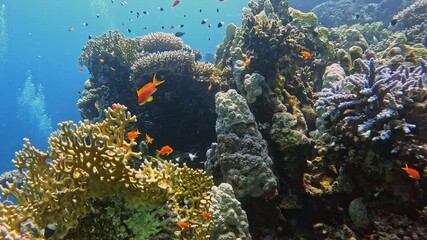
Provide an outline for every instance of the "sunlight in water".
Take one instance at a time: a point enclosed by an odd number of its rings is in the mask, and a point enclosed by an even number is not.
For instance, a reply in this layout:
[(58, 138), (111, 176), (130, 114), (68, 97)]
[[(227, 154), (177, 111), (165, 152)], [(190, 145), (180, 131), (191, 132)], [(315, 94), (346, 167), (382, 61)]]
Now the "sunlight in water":
[(0, 62), (3, 62), (5, 57), (5, 54), (7, 49), (7, 45), (8, 37), (6, 25), (7, 21), (6, 20), (6, 9), (5, 4), (2, 4), (0, 10)]
[(28, 70), (26, 79), (22, 91), (18, 91), (17, 98), (17, 106), (18, 104), (17, 115), (18, 119), (23, 121), (25, 124), (25, 126), (37, 129), (38, 135), (42, 138), (48, 137), (52, 129), (52, 123), (51, 119), (46, 112), (45, 102), (45, 98), (42, 85), (40, 83), (38, 86), (34, 84), (31, 73)]

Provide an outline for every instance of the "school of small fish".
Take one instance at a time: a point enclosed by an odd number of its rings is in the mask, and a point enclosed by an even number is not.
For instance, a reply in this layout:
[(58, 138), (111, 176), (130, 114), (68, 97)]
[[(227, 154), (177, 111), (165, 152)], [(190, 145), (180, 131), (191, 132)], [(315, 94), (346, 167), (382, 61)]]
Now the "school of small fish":
[[(134, 20), (135, 15), (136, 17), (137, 18), (142, 18), (145, 14), (145, 16), (149, 15), (149, 12), (145, 10), (140, 12), (141, 11), (137, 11), (131, 10), (128, 12), (131, 14), (136, 14), (131, 16), (127, 19), (131, 22), (135, 21)], [(174, 0), (171, 5), (171, 10), (172, 10), (179, 7), (181, 2), (181, 0)], [(181, 37), (185, 35), (185, 31), (177, 31), (173, 34), (178, 37)], [(224, 21), (220, 21), (217, 23), (217, 27), (220, 28), (224, 26), (225, 22)], [(126, 1), (121, 1), (120, 6), (124, 7), (129, 5), (130, 4)], [(162, 6), (159, 6), (157, 9), (161, 12), (165, 12), (168, 10)], [(73, 32), (76, 28), (77, 27), (71, 26), (68, 29), (69, 32)], [(202, 19), (200, 24), (204, 25), (207, 23), (208, 19)], [(87, 27), (89, 26), (89, 22), (85, 21), (82, 24), (82, 26)], [(103, 16), (99, 13), (97, 13), (96, 16), (97, 19), (102, 19)], [(169, 27), (170, 30), (174, 30), (176, 25), (170, 24)], [(130, 28), (126, 28), (127, 33), (133, 33), (133, 30)], [(182, 23), (177, 25), (180, 28), (184, 28), (184, 23), (183, 25)], [(216, 13), (220, 13), (220, 8), (216, 8)], [(227, 2), (224, 0), (217, 0), (221, 3)], [(205, 12), (203, 10), (203, 9), (199, 9), (199, 13)], [(209, 28), (213, 26), (210, 23), (206, 25), (209, 27)], [(115, 4), (115, 0), (111, 0), (111, 4)], [(92, 39), (92, 35), (89, 35), (88, 38), (89, 40)], [(146, 26), (141, 29), (147, 30), (148, 28)], [(122, 27), (123, 26), (127, 25), (123, 22), (122, 23)], [(165, 26), (161, 26), (161, 29), (165, 29)], [(208, 37), (209, 42), (211, 39), (211, 37)], [(184, 17), (187, 17), (187, 14), (184, 14)]]

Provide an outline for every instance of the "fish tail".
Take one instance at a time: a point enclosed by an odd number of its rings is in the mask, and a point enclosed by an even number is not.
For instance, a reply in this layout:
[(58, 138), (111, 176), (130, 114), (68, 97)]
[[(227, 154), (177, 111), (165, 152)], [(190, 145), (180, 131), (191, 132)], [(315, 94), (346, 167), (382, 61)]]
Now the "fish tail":
[(153, 82), (154, 86), (157, 86), (163, 83), (165, 81), (163, 80), (164, 81), (160, 81), (156, 78), (156, 74), (157, 74), (156, 72), (153, 77)]

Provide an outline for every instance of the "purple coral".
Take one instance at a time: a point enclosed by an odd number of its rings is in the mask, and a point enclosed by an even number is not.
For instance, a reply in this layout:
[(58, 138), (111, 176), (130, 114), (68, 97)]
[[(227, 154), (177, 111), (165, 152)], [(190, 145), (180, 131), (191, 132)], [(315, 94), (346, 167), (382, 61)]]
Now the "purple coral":
[[(318, 99), (315, 104), (315, 108), (319, 117), (316, 124), (321, 132), (330, 132), (333, 126), (340, 126), (337, 131), (356, 131), (357, 135), (370, 140), (384, 140), (390, 138), (394, 131), (402, 129), (401, 124), (406, 126), (409, 124), (403, 119), (405, 105), (415, 102), (412, 98), (412, 92), (416, 89), (425, 89), (427, 79), (426, 68), (426, 61), (420, 58), (420, 66), (413, 70), (400, 66), (396, 71), (392, 71), (388, 66), (377, 66), (376, 61), (372, 59), (369, 61), (358, 59), (357, 62), (364, 73), (351, 75), (340, 81), (332, 83), (330, 88), (325, 88), (317, 94)], [(411, 128), (416, 127), (410, 123)], [(410, 127), (405, 127), (406, 131)]]

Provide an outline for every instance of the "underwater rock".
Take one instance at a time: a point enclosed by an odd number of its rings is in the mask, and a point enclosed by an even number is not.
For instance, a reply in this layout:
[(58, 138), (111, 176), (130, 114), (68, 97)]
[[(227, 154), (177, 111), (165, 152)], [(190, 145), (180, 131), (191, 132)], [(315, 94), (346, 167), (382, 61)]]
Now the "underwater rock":
[(212, 202), (209, 210), (212, 220), (209, 231), (210, 239), (217, 240), (232, 240), (236, 239), (247, 240), (251, 239), (247, 217), (245, 211), (241, 208), (241, 204), (236, 198), (231, 185), (227, 183), (223, 183), (216, 187), (217, 186), (212, 187), (212, 196), (211, 200)]
[(346, 76), (344, 69), (339, 65), (341, 64), (334, 63), (326, 67), (326, 69), (325, 69), (322, 81), (322, 88), (326, 88), (331, 87), (333, 83), (343, 80)]
[(231, 184), (235, 193), (238, 198), (243, 198), (249, 196), (254, 197), (267, 196), (275, 193), (277, 185), (274, 174), (271, 169), (272, 161), (268, 155), (267, 142), (263, 140), (256, 123), (254, 117), (249, 109), (245, 99), (234, 90), (229, 90), (227, 93), (216, 93), (216, 110), (218, 117), (216, 125), (218, 147), (215, 153), (216, 157), (208, 159), (208, 161), (218, 161), (220, 164), (211, 163), (210, 166), (218, 166), (221, 170), (225, 181)]
[(312, 12), (304, 13), (298, 10), (291, 8), (289, 8), (289, 12), (290, 16), (293, 20), (292, 19), (292, 23), (301, 28), (305, 28), (310, 31), (311, 30), (312, 31), (317, 27), (318, 21), (317, 16), (313, 13)]
[(254, 103), (258, 95), (259, 97), (262, 93), (262, 88), (261, 83), (265, 81), (264, 80), (265, 78), (261, 75), (257, 73), (254, 73), (250, 75), (246, 73), (245, 78), (243, 84), (245, 92), (245, 98), (247, 99), (248, 103)]
[(356, 60), (358, 58), (363, 58), (363, 49), (359, 46), (353, 46), (351, 47), (350, 47), (349, 51), (352, 61)]
[(351, 57), (349, 53), (343, 49), (339, 49), (337, 52), (337, 57), (341, 66), (342, 66), (346, 73), (350, 73), (352, 69), (352, 64)]
[(354, 226), (358, 229), (365, 229), (369, 226), (370, 222), (368, 215), (367, 209), (364, 203), (363, 202), (363, 198), (360, 197), (353, 200), (351, 202), (348, 209), (350, 217)]
[(296, 116), (287, 112), (278, 112), (273, 115), (272, 126), (269, 133), (272, 140), (278, 147), (281, 152), (285, 153), (287, 150), (309, 144), (309, 140), (305, 134), (306, 129), (301, 129)]

